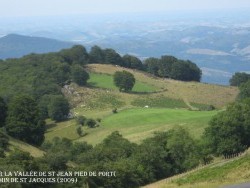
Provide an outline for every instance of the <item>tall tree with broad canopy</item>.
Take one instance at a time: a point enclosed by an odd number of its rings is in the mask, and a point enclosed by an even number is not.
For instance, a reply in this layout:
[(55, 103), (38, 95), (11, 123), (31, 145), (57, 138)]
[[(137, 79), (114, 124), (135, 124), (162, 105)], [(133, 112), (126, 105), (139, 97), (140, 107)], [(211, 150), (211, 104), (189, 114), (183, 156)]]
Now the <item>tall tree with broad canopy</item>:
[(140, 59), (134, 56), (126, 54), (127, 55), (125, 55), (122, 57), (123, 61), (124, 64), (123, 64), (125, 67), (134, 69), (143, 70), (143, 65)]
[(59, 95), (54, 95), (56, 96), (51, 96), (49, 105), (48, 106), (48, 114), (50, 118), (56, 121), (60, 121), (66, 119), (69, 113), (70, 108), (69, 106), (69, 102), (64, 97)]
[(45, 123), (44, 121), (40, 116), (40, 114), (36, 103), (33, 99), (28, 96), (17, 96), (11, 100), (8, 106), (8, 114), (5, 127), (8, 134), (16, 138), (24, 141), (28, 143), (37, 145), (41, 145), (44, 140), (45, 127)]
[(73, 81), (79, 85), (82, 86), (87, 84), (87, 80), (89, 79), (89, 74), (79, 65), (73, 65), (71, 69), (71, 76)]
[(207, 141), (208, 145), (211, 149), (212, 153), (218, 155), (229, 155), (243, 151), (250, 146), (250, 139), (249, 141), (250, 135), (250, 99), (246, 99), (246, 100), (236, 103), (229, 105), (227, 109), (214, 117), (211, 121), (209, 127), (205, 129), (204, 137)]
[(236, 72), (229, 81), (231, 86), (239, 86), (244, 83), (250, 80), (250, 74), (249, 74), (242, 72)]
[(134, 85), (136, 80), (135, 81), (134, 75), (129, 72), (125, 71), (117, 71), (116, 73), (115, 71), (114, 77), (114, 81), (115, 85), (119, 88), (119, 91), (123, 91), (128, 92), (126, 91), (131, 91)]

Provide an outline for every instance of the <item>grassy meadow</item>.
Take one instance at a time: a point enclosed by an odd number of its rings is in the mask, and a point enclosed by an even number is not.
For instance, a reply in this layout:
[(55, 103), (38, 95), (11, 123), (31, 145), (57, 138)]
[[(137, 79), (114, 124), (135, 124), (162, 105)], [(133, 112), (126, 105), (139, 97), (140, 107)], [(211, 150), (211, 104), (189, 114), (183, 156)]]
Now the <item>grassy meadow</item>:
[[(158, 93), (150, 93), (146, 95), (149, 97), (155, 98), (153, 97), (160, 95), (168, 98), (182, 100), (191, 103), (201, 104), (212, 105), (218, 108), (222, 108), (229, 103), (234, 101), (238, 93), (238, 88), (236, 87), (224, 86), (208, 84), (204, 83), (192, 82), (186, 82), (174, 80), (155, 77), (147, 73), (117, 66), (101, 64), (87, 64), (87, 70), (92, 73), (104, 74), (113, 75), (116, 71), (120, 71), (125, 70), (131, 72), (135, 76), (136, 80), (143, 83), (148, 85), (149, 87), (153, 87)], [(145, 96), (145, 95), (136, 94), (138, 97)], [(141, 92), (147, 92), (146, 90)], [(112, 85), (108, 87), (113, 87)], [(113, 86), (113, 82), (111, 82)], [(102, 80), (99, 81), (102, 82)]]
[(107, 136), (114, 131), (118, 131), (126, 138), (133, 142), (137, 143), (148, 137), (153, 135), (154, 132), (161, 131), (165, 131), (170, 129), (176, 126), (182, 126), (188, 129), (193, 136), (197, 138), (201, 135), (204, 129), (213, 115), (217, 114), (217, 111), (192, 111), (184, 109), (175, 109), (153, 108), (137, 108), (133, 109), (128, 109), (120, 111), (116, 114), (111, 113), (107, 115), (103, 118), (99, 127), (95, 128), (85, 128), (83, 129), (87, 135), (79, 138), (75, 131), (76, 127), (74, 120), (62, 123), (58, 126), (51, 128), (46, 134), (46, 139), (51, 139), (55, 136), (66, 137), (73, 140), (82, 141), (86, 141), (91, 144), (96, 144), (100, 142)]
[[(198, 109), (206, 109), (207, 106), (212, 105), (219, 109), (234, 101), (239, 89), (235, 87), (229, 87), (193, 82), (183, 82), (174, 80), (158, 78), (146, 73), (117, 66), (100, 64), (91, 64), (86, 66), (90, 76), (87, 87), (80, 87), (75, 84), (70, 84), (71, 92), (64, 91), (65, 96), (68, 98), (72, 106), (72, 112), (77, 116), (82, 115), (88, 118), (101, 118), (102, 120), (99, 127), (90, 129), (83, 126), (83, 131), (87, 134), (83, 137), (79, 137), (76, 132), (76, 124), (75, 120), (70, 120), (63, 122), (49, 124), (47, 132), (45, 136), (48, 141), (56, 136), (65, 137), (77, 141), (86, 141), (92, 144), (96, 144), (102, 141), (108, 135), (114, 131), (119, 131), (126, 138), (134, 142), (138, 142), (150, 136), (157, 131), (165, 131), (175, 126), (183, 126), (190, 130), (191, 134), (197, 138), (201, 135), (204, 129), (207, 125), (212, 116), (218, 113), (218, 111), (198, 111)], [(128, 93), (120, 92), (114, 85), (112, 75), (117, 71), (123, 70), (129, 71), (136, 77), (136, 83), (132, 92)], [(118, 113), (114, 115), (111, 111), (117, 107)], [(150, 108), (143, 108), (148, 105)]]
[[(88, 82), (90, 86), (100, 88), (110, 89), (114, 90), (118, 90), (116, 86), (113, 83), (113, 76), (108, 74), (92, 73), (90, 73), (90, 78)], [(151, 92), (155, 92), (160, 89), (158, 88), (153, 86), (146, 83), (144, 83), (140, 81), (136, 81), (136, 82), (132, 90), (132, 92), (143, 92), (147, 93)]]

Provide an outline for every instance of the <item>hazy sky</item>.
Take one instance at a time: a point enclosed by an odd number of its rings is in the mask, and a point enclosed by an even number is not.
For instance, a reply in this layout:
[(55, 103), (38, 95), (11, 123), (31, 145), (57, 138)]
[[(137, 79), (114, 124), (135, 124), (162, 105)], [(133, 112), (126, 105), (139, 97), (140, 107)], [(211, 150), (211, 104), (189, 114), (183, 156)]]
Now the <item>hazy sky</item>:
[(30, 16), (53, 15), (82, 14), (87, 13), (105, 13), (128, 12), (135, 12), (158, 11), (165, 11), (188, 10), (202, 10), (225, 9), (229, 9), (250, 8), (250, 0), (0, 0), (0, 17), (21, 16)]

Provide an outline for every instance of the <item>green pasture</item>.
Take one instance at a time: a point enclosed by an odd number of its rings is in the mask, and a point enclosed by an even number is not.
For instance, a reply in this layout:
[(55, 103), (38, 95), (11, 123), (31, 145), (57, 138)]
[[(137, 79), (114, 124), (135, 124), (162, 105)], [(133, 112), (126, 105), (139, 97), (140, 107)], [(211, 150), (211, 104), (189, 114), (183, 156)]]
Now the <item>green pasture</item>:
[(166, 131), (176, 126), (182, 126), (187, 128), (194, 137), (198, 138), (202, 133), (204, 129), (207, 125), (212, 116), (214, 116), (219, 111), (191, 111), (183, 109), (175, 109), (153, 108), (136, 108), (134, 109), (128, 109), (120, 111), (116, 114), (110, 113), (103, 117), (100, 126), (95, 128), (88, 128), (84, 127), (83, 130), (87, 135), (83, 137), (79, 137), (76, 133), (76, 125), (74, 120), (69, 121), (57, 124), (55, 127), (49, 128), (46, 134), (46, 139), (51, 139), (56, 136), (62, 137), (66, 137), (73, 140), (81, 141), (85, 141), (91, 144), (96, 144), (101, 142), (107, 136), (114, 131), (118, 131), (126, 138), (132, 141), (137, 143), (148, 137), (152, 136), (154, 132), (161, 131)]
[[(113, 80), (113, 76), (108, 74), (92, 73), (90, 73), (90, 79), (88, 80), (88, 84), (93, 87), (103, 88), (115, 90), (118, 90), (116, 86), (114, 85)], [(147, 93), (151, 92), (155, 92), (160, 89), (156, 87), (140, 81), (136, 80), (136, 82), (132, 90), (132, 92), (143, 92)]]

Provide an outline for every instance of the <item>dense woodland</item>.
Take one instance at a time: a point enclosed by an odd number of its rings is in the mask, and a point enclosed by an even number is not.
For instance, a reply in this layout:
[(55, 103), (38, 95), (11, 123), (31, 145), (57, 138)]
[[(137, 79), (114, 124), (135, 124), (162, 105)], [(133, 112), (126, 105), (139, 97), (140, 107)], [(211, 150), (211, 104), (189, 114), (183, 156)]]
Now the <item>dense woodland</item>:
[[(112, 49), (104, 49), (94, 46), (88, 53), (83, 46), (74, 46), (73, 48), (63, 50), (57, 53), (41, 54), (31, 54), (18, 59), (10, 59), (0, 62), (0, 124), (1, 128), (0, 137), (0, 171), (20, 170), (25, 171), (73, 170), (94, 171), (117, 171), (116, 177), (88, 177), (80, 178), (77, 184), (65, 184), (64, 187), (81, 187), (85, 186), (94, 187), (136, 187), (189, 170), (200, 164), (209, 163), (216, 156), (233, 154), (243, 151), (250, 146), (249, 138), (250, 134), (250, 80), (240, 84), (240, 92), (236, 102), (228, 106), (226, 110), (214, 117), (200, 140), (196, 140), (192, 138), (187, 130), (179, 127), (166, 132), (160, 132), (138, 144), (132, 143), (117, 132), (114, 132), (95, 147), (85, 142), (73, 142), (67, 139), (54, 138), (52, 142), (44, 142), (45, 124), (45, 119), (50, 118), (57, 121), (61, 121), (67, 118), (71, 106), (61, 93), (61, 88), (72, 81), (80, 85), (86, 85), (89, 75), (84, 69), (84, 65), (91, 63), (106, 63), (146, 71), (157, 76), (187, 81), (200, 81), (201, 71), (194, 63), (177, 59), (171, 56), (163, 56), (159, 59), (155, 58), (147, 58), (144, 63), (136, 57), (128, 55), (121, 56)], [(9, 135), (41, 148), (47, 153), (41, 158), (32, 158), (30, 154), (18, 150), (12, 151), (8, 149)], [(36, 184), (36, 187), (60, 187), (63, 185)], [(23, 187), (32, 187), (32, 184), (22, 184)], [(72, 161), (74, 165), (67, 163)]]

